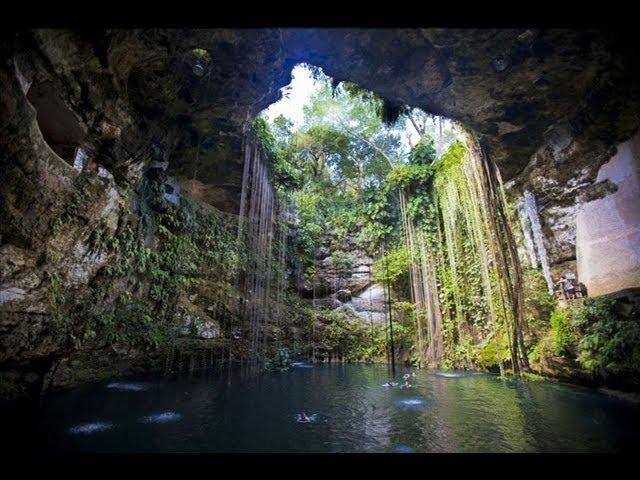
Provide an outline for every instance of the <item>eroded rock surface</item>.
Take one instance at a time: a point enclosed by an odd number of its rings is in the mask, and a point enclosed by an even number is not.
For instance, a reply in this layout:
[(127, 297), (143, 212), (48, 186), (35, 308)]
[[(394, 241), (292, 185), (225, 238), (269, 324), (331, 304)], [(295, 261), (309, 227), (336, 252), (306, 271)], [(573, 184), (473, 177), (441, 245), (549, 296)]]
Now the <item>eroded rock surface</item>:
[(577, 214), (577, 260), (580, 279), (586, 286), (590, 295), (600, 295), (637, 287), (640, 283), (640, 135), (637, 134), (630, 140), (620, 145), (615, 156), (600, 168), (597, 179), (598, 183), (610, 182), (616, 186), (615, 191), (581, 205)]

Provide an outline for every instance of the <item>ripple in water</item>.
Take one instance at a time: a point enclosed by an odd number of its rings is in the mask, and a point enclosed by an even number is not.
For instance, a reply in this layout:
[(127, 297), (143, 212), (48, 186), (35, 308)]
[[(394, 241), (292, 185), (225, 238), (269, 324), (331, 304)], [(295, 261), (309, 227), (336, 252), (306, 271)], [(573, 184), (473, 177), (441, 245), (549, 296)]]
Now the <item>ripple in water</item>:
[(414, 451), (411, 447), (404, 445), (398, 445), (394, 450), (395, 453), (414, 453)]
[(140, 384), (130, 383), (124, 383), (114, 382), (107, 385), (107, 388), (115, 390), (124, 391), (144, 391), (148, 388)]
[(463, 373), (449, 372), (436, 372), (435, 375), (447, 378), (460, 378), (465, 376), (465, 374)]
[(167, 411), (169, 412), (165, 412), (144, 417), (141, 421), (144, 423), (164, 423), (173, 422), (177, 421), (181, 419), (181, 414), (174, 412)]
[(415, 398), (409, 398), (405, 399), (397, 400), (395, 403), (396, 406), (402, 408), (424, 408), (429, 406), (429, 402), (423, 399)]
[(313, 368), (313, 365), (308, 364), (303, 362), (293, 362), (290, 364), (292, 367), (301, 368)]
[(471, 372), (436, 372), (435, 375), (447, 378), (458, 378), (474, 376), (483, 376), (487, 373), (470, 371)]
[(114, 427), (113, 423), (105, 422), (93, 422), (91, 423), (81, 424), (71, 428), (67, 431), (71, 434), (89, 434), (102, 431), (108, 430)]

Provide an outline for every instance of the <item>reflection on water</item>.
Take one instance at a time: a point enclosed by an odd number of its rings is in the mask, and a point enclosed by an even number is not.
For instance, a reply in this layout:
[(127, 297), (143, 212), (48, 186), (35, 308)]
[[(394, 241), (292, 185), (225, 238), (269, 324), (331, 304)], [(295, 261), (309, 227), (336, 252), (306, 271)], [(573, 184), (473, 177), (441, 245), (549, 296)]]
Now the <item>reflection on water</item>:
[(164, 423), (173, 422), (177, 421), (181, 419), (181, 415), (177, 413), (173, 412), (165, 412), (161, 413), (147, 416), (142, 419), (142, 423)]
[(402, 399), (395, 401), (395, 405), (402, 408), (423, 408), (428, 406), (428, 402), (424, 399), (414, 398), (410, 398), (406, 399)]
[(146, 390), (146, 387), (140, 384), (132, 383), (111, 382), (107, 386), (107, 388), (116, 390), (125, 391), (142, 391)]
[[(589, 452), (630, 450), (640, 441), (640, 414), (637, 406), (585, 389), (550, 383), (504, 380), (491, 375), (468, 374), (453, 376), (420, 371), (411, 380), (413, 389), (383, 388), (384, 384), (401, 379), (409, 371), (399, 371), (393, 380), (386, 367), (358, 365), (314, 365), (314, 368), (295, 368), (285, 372), (266, 373), (252, 379), (243, 377), (236, 370), (223, 374), (210, 371), (199, 375), (159, 377), (91, 385), (46, 396), (37, 408), (19, 419), (21, 427), (12, 438), (13, 448), (36, 448), (46, 451), (165, 452), (169, 451), (224, 452), (526, 452), (530, 451)], [(113, 385), (146, 385), (151, 379), (155, 388), (149, 389), (114, 388)], [(300, 412), (306, 412), (312, 422), (298, 422)]]
[(311, 364), (310, 364), (303, 362), (292, 362), (290, 365), (295, 368), (312, 368), (315, 367)]
[(394, 450), (395, 453), (414, 453), (414, 450), (410, 447), (403, 445), (398, 445)]
[(92, 422), (94, 423), (89, 423), (78, 425), (69, 429), (68, 432), (72, 434), (88, 434), (107, 430), (113, 428), (113, 424), (109, 423), (101, 422)]

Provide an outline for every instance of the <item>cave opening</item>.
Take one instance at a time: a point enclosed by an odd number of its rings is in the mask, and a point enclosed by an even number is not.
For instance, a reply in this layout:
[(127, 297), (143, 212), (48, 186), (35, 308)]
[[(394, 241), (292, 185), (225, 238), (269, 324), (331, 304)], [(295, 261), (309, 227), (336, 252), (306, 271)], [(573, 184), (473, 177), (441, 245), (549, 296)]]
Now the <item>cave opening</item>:
[(85, 136), (84, 132), (76, 115), (64, 102), (51, 81), (44, 81), (31, 86), (27, 93), (27, 99), (35, 109), (37, 114), (37, 122), (44, 140), (57, 155), (75, 168), (81, 171), (85, 158), (84, 153), (80, 146)]
[[(504, 225), (506, 208), (500, 197), (499, 172), (480, 155), (471, 138), (461, 125), (406, 105), (389, 104), (379, 96), (351, 82), (336, 82), (316, 66), (301, 64), (293, 68), (291, 84), (283, 88), (282, 99), (265, 109), (254, 121), (245, 156), (240, 221), (253, 257), (244, 294), (252, 299), (248, 312), (254, 358), (259, 338), (274, 348), (278, 341), (263, 339), (274, 316), (269, 302), (276, 275), (275, 291), (290, 289), (312, 311), (312, 331), (307, 334), (308, 351), (293, 351), (314, 361), (353, 360), (357, 350), (362, 359), (436, 366), (463, 340), (481, 348), (488, 335), (500, 335), (509, 346), (514, 371), (526, 365), (514, 282), (521, 275), (511, 230)], [(337, 345), (326, 347), (327, 332), (336, 329)], [(503, 370), (503, 360), (494, 358), (496, 368)], [(502, 311), (504, 327), (499, 327), (498, 309)], [(272, 271), (272, 260), (279, 263), (278, 273)], [(499, 271), (512, 272), (500, 281)], [(453, 330), (449, 339), (444, 338), (446, 329)], [(500, 292), (501, 300), (493, 299), (493, 292)], [(466, 361), (457, 357), (456, 366)]]

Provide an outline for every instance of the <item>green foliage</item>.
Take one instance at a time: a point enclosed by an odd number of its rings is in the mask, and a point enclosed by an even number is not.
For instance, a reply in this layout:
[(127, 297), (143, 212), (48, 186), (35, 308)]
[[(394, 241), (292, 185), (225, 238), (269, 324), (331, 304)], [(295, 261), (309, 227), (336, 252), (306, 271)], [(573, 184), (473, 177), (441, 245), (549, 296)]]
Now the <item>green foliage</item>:
[[(388, 192), (381, 188), (372, 187), (365, 190), (363, 194), (363, 204), (360, 211), (360, 220), (362, 223), (362, 228), (360, 229), (359, 240), (373, 252), (384, 241), (392, 240), (394, 236), (398, 236), (400, 232), (397, 216), (397, 212), (390, 210), (393, 203)], [(397, 194), (392, 198), (397, 201)]]
[(203, 62), (204, 66), (207, 66), (211, 60), (211, 56), (209, 52), (207, 50), (200, 48), (195, 48), (191, 50), (192, 54), (202, 62)]
[[(375, 95), (349, 83), (342, 83), (337, 87), (319, 70), (314, 70), (320, 86), (304, 110), (304, 122), (297, 130), (281, 116), (270, 124), (276, 140), (276, 178), (286, 198), (291, 199), (298, 221), (294, 248), (308, 276), (316, 274), (315, 254), (330, 231), (333, 267), (349, 267), (348, 256), (341, 254), (342, 242), (349, 236), (355, 236), (359, 245), (376, 257), (383, 245), (390, 249), (384, 257), (375, 261), (372, 274), (377, 282), (392, 285), (398, 298), (406, 298), (411, 294), (407, 280), (428, 269), (437, 284), (446, 359), (452, 365), (482, 365), (489, 368), (510, 358), (506, 336), (513, 314), (508, 280), (504, 241), (496, 240), (500, 226), (491, 205), (485, 205), (480, 185), (470, 180), (475, 157), (468, 155), (464, 144), (450, 136), (442, 140), (449, 146), (438, 160), (432, 136), (438, 130), (431, 116), (409, 108), (404, 109), (399, 124), (411, 122), (422, 139), (410, 151), (401, 139), (408, 131), (382, 122), (383, 101)], [(531, 276), (536, 281), (525, 295), (525, 311), (530, 331), (528, 341), (547, 328), (538, 318), (547, 318), (553, 307), (553, 299), (537, 288), (539, 278)], [(338, 342), (338, 333), (352, 339), (359, 337), (349, 318), (337, 318), (330, 321), (325, 333), (331, 347), (342, 351), (348, 347)], [(410, 324), (399, 323), (398, 332), (412, 332), (411, 347), (415, 342), (417, 319), (424, 323), (427, 309), (422, 305), (422, 312), (412, 312)], [(356, 349), (362, 343), (354, 340), (349, 348)], [(408, 347), (415, 357), (415, 348)]]
[(419, 164), (395, 165), (387, 175), (386, 180), (388, 189), (406, 189), (413, 185), (426, 182), (432, 175), (433, 171), (430, 165)]
[(265, 155), (273, 155), (276, 148), (276, 141), (270, 129), (269, 125), (263, 117), (257, 116), (251, 126), (251, 133), (254, 137)]
[(552, 352), (557, 356), (565, 356), (571, 352), (575, 344), (575, 336), (570, 325), (568, 315), (566, 311), (556, 309), (552, 312), (549, 321), (550, 325)]
[(542, 337), (548, 328), (548, 319), (556, 307), (557, 301), (555, 296), (548, 293), (546, 281), (541, 271), (536, 269), (525, 269), (523, 273), (524, 318), (531, 335), (535, 337)]
[(334, 250), (330, 257), (331, 265), (335, 268), (339, 268), (348, 269), (354, 267), (354, 261), (353, 256), (343, 251), (339, 250)]
[[(315, 318), (321, 322), (321, 332), (316, 339), (316, 347), (328, 352), (335, 358), (350, 362), (376, 362), (385, 361), (387, 352), (389, 348), (389, 328), (386, 322), (371, 326), (345, 308), (316, 314)], [(410, 358), (415, 340), (415, 319), (413, 315), (413, 305), (407, 302), (399, 302), (393, 306), (395, 319), (393, 325), (394, 341), (396, 352), (396, 358)]]
[(572, 316), (572, 325), (579, 332), (580, 338), (578, 342), (578, 361), (586, 368), (591, 370), (619, 372), (629, 370), (638, 371), (640, 367), (640, 321), (637, 311), (625, 311), (621, 300), (603, 296), (584, 299), (583, 303), (574, 310)]
[(433, 140), (431, 137), (424, 137), (411, 151), (409, 157), (409, 162), (411, 165), (430, 166), (436, 159), (436, 152)]
[[(59, 279), (55, 274), (51, 276), (50, 307), (57, 333), (62, 341), (68, 341), (76, 348), (87, 342), (102, 344), (123, 344), (143, 348), (160, 348), (174, 337), (179, 309), (177, 303), (183, 293), (198, 291), (204, 296), (203, 286), (207, 285), (216, 302), (231, 304), (237, 300), (233, 286), (243, 260), (237, 249), (236, 220), (212, 210), (205, 210), (183, 196), (179, 207), (162, 200), (162, 190), (144, 180), (141, 186), (141, 205), (163, 204), (162, 214), (147, 208), (146, 224), (141, 220), (124, 223), (116, 234), (109, 237), (105, 235), (106, 226), (102, 225), (91, 235), (90, 242), (94, 251), (102, 251), (115, 258), (99, 274), (83, 301), (76, 305), (62, 294)], [(155, 230), (156, 247), (145, 245), (145, 237), (151, 228)]]
[(463, 143), (459, 141), (456, 141), (445, 151), (435, 164), (436, 170), (440, 175), (444, 176), (452, 169), (454, 169), (462, 163), (466, 150)]
[(290, 363), (289, 350), (285, 348), (281, 348), (277, 351), (276, 355), (269, 359), (265, 363), (265, 369), (268, 371), (285, 371), (289, 369)]
[(363, 361), (370, 360), (376, 345), (375, 336), (372, 342), (366, 327), (359, 318), (350, 316), (342, 311), (332, 311), (326, 313), (323, 320), (327, 323), (322, 339), (322, 347), (342, 357), (348, 361)]
[(392, 249), (374, 262), (373, 269), (373, 276), (375, 281), (386, 285), (395, 281), (403, 274), (407, 273), (410, 263), (410, 253), (405, 245), (399, 245)]
[(475, 365), (480, 368), (489, 370), (497, 368), (500, 362), (503, 362), (509, 359), (509, 351), (505, 336), (499, 336), (497, 339), (495, 336), (489, 338), (475, 348), (474, 354), (472, 358)]
[(293, 193), (293, 201), (299, 220), (299, 225), (297, 230), (296, 240), (301, 261), (307, 268), (313, 265), (316, 250), (320, 245), (321, 236), (324, 232), (325, 221), (322, 215), (321, 205), (323, 198), (320, 193), (309, 193), (302, 191)]

